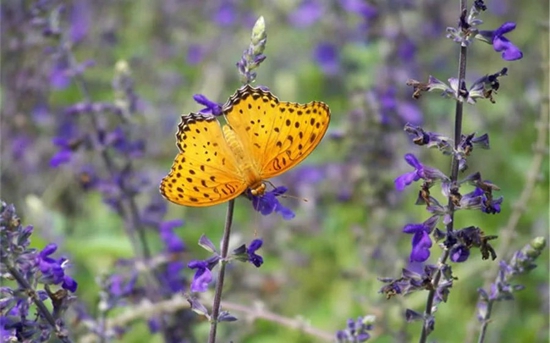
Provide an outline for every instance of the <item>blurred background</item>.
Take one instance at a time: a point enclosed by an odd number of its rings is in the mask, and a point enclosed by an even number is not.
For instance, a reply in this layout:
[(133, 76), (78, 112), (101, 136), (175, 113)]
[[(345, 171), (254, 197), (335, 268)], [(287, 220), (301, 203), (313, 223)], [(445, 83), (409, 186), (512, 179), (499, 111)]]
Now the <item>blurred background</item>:
[[(458, 24), (459, 1), (369, 1), (352, 0), (216, 1), (90, 1), (6, 1), (2, 2), (2, 52), (1, 199), (15, 204), (24, 223), (34, 225), (33, 245), (40, 249), (49, 242), (55, 242), (74, 265), (69, 272), (78, 282), (78, 306), (93, 317), (97, 310), (101, 276), (121, 273), (119, 259), (129, 261), (140, 254), (127, 233), (134, 229), (119, 206), (121, 197), (129, 201), (144, 227), (151, 256), (168, 256), (157, 229), (162, 221), (181, 218), (185, 223), (174, 231), (185, 243), (185, 251), (176, 258), (181, 262), (210, 257), (196, 242), (205, 233), (217, 246), (223, 230), (226, 206), (187, 208), (170, 204), (159, 196), (158, 183), (167, 173), (177, 152), (174, 135), (181, 115), (202, 109), (191, 97), (200, 93), (221, 104), (241, 85), (236, 65), (250, 41), (251, 28), (260, 15), (264, 17), (267, 31), (266, 59), (258, 70), (256, 84), (266, 86), (281, 100), (298, 102), (323, 101), (331, 107), (332, 119), (326, 138), (304, 163), (271, 182), (290, 188), (282, 203), (297, 214), (290, 222), (275, 214), (264, 216), (253, 210), (248, 200), (237, 198), (231, 246), (235, 248), (260, 236), (265, 264), (257, 270), (249, 264), (233, 263), (228, 270), (224, 295), (228, 310), (241, 320), (220, 326), (219, 338), (225, 342), (317, 342), (345, 327), (347, 319), (369, 314), (377, 315), (373, 342), (408, 342), (418, 340), (421, 324), (404, 322), (405, 308), (423, 312), (426, 293), (388, 299), (377, 291), (383, 286), (378, 277), (397, 277), (408, 264), (411, 237), (401, 232), (406, 223), (421, 223), (430, 216), (423, 206), (415, 206), (419, 183), (400, 193), (395, 190), (393, 179), (413, 169), (402, 160), (405, 153), (413, 153), (424, 163), (449, 173), (450, 157), (412, 144), (402, 128), (407, 122), (452, 138), (454, 130), (454, 103), (433, 92), (414, 100), (407, 79), (426, 81), (430, 74), (444, 82), (458, 72), (458, 45), (446, 37), (446, 28)], [(494, 30), (507, 21), (516, 22), (516, 30), (505, 35), (524, 52), (523, 60), (507, 62), (489, 45), (476, 40), (468, 51), (467, 83), (509, 67), (508, 76), (502, 78), (495, 103), (484, 101), (465, 106), (464, 133), (490, 134), (491, 150), (474, 149), (464, 176), (475, 171), (498, 186), (504, 199), (501, 214), (491, 215), (476, 211), (458, 211), (455, 227), (478, 226), (488, 235), (501, 235), (492, 243), (499, 255), (497, 261), (483, 260), (476, 250), (466, 262), (452, 265), (456, 280), (447, 303), (439, 305), (432, 342), (468, 342), (476, 338), (475, 307), (478, 287), (486, 287), (495, 278), (499, 259), (506, 259), (536, 236), (548, 237), (549, 217), (548, 143), (542, 135), (547, 127), (548, 71), (542, 68), (548, 61), (548, 3), (540, 0), (519, 4), (509, 0), (490, 0), (482, 17), (484, 30)], [(548, 253), (546, 249), (537, 269), (516, 281), (526, 287), (512, 302), (497, 303), (486, 342), (548, 342)], [(168, 340), (154, 329), (154, 322), (146, 316), (126, 324), (120, 342), (159, 342)], [(189, 312), (177, 320), (185, 320), (188, 341), (204, 342), (210, 324)], [(187, 291), (193, 270), (179, 268), (177, 292)], [(295, 329), (281, 318), (313, 327), (317, 335)], [(434, 245), (429, 263), (436, 263), (441, 250)], [(258, 307), (281, 317), (258, 317)], [(543, 151), (534, 150), (535, 143), (542, 138)], [(543, 158), (542, 169), (532, 162)], [(444, 201), (435, 187), (432, 195)], [(111, 311), (108, 318), (116, 318), (120, 312)], [(535, 185), (525, 196), (526, 185)], [(124, 195), (116, 186), (126, 185)]]

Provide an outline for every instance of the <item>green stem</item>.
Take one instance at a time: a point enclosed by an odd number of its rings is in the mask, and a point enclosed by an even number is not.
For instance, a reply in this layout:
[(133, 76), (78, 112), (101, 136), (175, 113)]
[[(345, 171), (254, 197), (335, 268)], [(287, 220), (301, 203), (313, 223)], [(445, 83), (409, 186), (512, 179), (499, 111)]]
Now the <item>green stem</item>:
[(225, 273), (226, 259), (228, 255), (229, 243), (232, 222), (234, 209), (234, 200), (229, 200), (228, 206), (222, 242), (220, 265), (212, 309), (210, 319), (211, 325), (208, 343), (215, 343), (217, 330), (218, 318), (220, 311), (221, 300), (224, 280)]

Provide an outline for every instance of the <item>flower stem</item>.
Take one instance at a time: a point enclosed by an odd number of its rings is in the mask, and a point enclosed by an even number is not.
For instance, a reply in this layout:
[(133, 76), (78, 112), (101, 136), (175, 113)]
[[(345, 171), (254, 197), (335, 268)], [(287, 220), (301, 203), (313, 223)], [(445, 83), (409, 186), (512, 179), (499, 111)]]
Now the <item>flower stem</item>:
[(209, 338), (208, 343), (215, 343), (217, 330), (218, 318), (220, 311), (221, 299), (223, 287), (225, 272), (226, 260), (228, 253), (229, 243), (234, 207), (234, 200), (229, 200), (228, 206), (222, 242), (221, 253), (220, 266), (218, 274), (218, 280), (216, 286), (210, 321), (211, 323)]
[[(439, 268), (436, 272), (432, 281), (432, 288), (429, 292), (426, 303), (425, 314), (421, 335), (418, 343), (425, 343), (431, 330), (428, 326), (428, 319), (432, 314), (434, 300), (442, 273), (442, 268), (449, 257), (449, 250), (444, 250), (442, 255), (439, 259), (438, 264)], [(457, 149), (461, 139), (462, 131), (463, 111), (464, 103), (460, 98), (456, 101), (455, 114), (454, 137), (455, 150)], [(459, 55), (458, 80), (458, 91), (460, 92), (465, 82), (467, 54), (467, 47), (461, 44)], [(458, 179), (459, 167), (459, 160), (453, 155), (451, 163), (451, 181), (452, 187), (456, 187), (456, 183)], [(448, 206), (450, 221), (446, 226), (447, 232), (453, 232), (455, 207), (451, 197), (448, 198)], [(467, 9), (467, 0), (460, 0), (460, 13), (464, 13)]]

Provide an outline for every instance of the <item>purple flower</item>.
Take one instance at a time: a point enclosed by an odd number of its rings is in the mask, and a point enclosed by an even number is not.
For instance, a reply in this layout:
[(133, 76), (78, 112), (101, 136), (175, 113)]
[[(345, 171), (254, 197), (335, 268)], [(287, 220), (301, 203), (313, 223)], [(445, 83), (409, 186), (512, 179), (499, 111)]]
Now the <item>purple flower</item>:
[(340, 0), (341, 5), (346, 11), (355, 13), (361, 15), (365, 19), (370, 19), (374, 18), (377, 14), (377, 9), (373, 6), (362, 0)]
[(370, 337), (369, 331), (373, 330), (373, 325), (375, 318), (374, 316), (369, 316), (361, 317), (361, 316), (356, 319), (358, 320), (350, 319), (348, 320), (346, 329), (337, 331), (336, 336), (337, 342), (341, 343), (348, 342), (363, 342), (367, 341)]
[(492, 44), (495, 51), (500, 52), (503, 59), (508, 61), (512, 61), (520, 59), (523, 57), (523, 52), (503, 35), (512, 31), (516, 28), (516, 24), (512, 22), (507, 22), (502, 25), (496, 30), (492, 31), (480, 31), (479, 33), (484, 41)]
[(186, 62), (190, 65), (194, 65), (198, 64), (203, 60), (205, 53), (205, 48), (202, 46), (197, 44), (193, 44), (188, 47)]
[(262, 256), (255, 254), (256, 251), (262, 247), (263, 241), (260, 239), (255, 239), (249, 244), (251, 245), (247, 248), (248, 260), (258, 268), (263, 264), (263, 260)]
[(36, 256), (36, 262), (42, 274), (42, 282), (58, 285), (56, 284), (62, 284), (61, 287), (74, 293), (77, 288), (77, 282), (69, 276), (64, 274), (64, 269), (67, 266), (65, 258), (54, 259), (50, 257), (57, 249), (57, 245), (53, 243), (50, 243)]
[(167, 221), (161, 223), (159, 229), (161, 238), (165, 245), (167, 252), (172, 253), (179, 253), (184, 251), (185, 247), (184, 243), (180, 237), (174, 233), (174, 229), (183, 225), (183, 221), (178, 219), (175, 220)]
[(334, 75), (338, 73), (340, 68), (340, 63), (339, 52), (337, 46), (333, 44), (327, 42), (323, 42), (318, 44), (314, 51), (314, 58), (321, 68), (324, 73), (328, 75)]
[(469, 249), (465, 246), (461, 244), (454, 246), (450, 251), (450, 260), (456, 263), (464, 262), (467, 260), (470, 255), (470, 249)]
[(406, 162), (410, 165), (416, 169), (411, 172), (406, 173), (396, 178), (394, 182), (397, 190), (400, 191), (404, 190), (406, 186), (407, 186), (418, 180), (423, 179), (429, 181), (438, 179), (442, 180), (446, 180), (449, 178), (440, 171), (434, 168), (429, 167), (424, 165), (412, 154), (406, 154), (404, 158)]
[(194, 276), (190, 287), (192, 292), (205, 292), (207, 289), (209, 284), (213, 279), (211, 271), (208, 267), (207, 261), (192, 261), (187, 264), (190, 269), (197, 269)]
[(324, 9), (321, 1), (313, 0), (303, 0), (298, 6), (289, 16), (289, 20), (292, 25), (298, 28), (305, 28), (310, 26), (314, 24), (321, 19), (324, 13)]
[(413, 234), (412, 245), (412, 250), (410, 256), (410, 262), (424, 262), (429, 258), (430, 254), (430, 249), (432, 245), (432, 241), (429, 235), (435, 227), (439, 218), (438, 216), (432, 216), (424, 222), (419, 224), (408, 224), (403, 228), (403, 232), (409, 234)]
[(503, 196), (493, 199), (491, 194), (486, 192), (482, 189), (476, 186), (475, 190), (462, 196), (460, 202), (461, 208), (468, 209), (479, 209), (483, 212), (489, 214), (495, 214), (500, 213), (501, 209), (501, 205), (503, 201)]
[(269, 191), (260, 196), (255, 196), (251, 194), (249, 189), (246, 193), (248, 197), (252, 202), (254, 209), (259, 212), (263, 215), (268, 215), (274, 212), (279, 213), (285, 220), (289, 220), (295, 217), (295, 214), (289, 209), (280, 204), (276, 197), (283, 194), (287, 191), (287, 187), (281, 186)]
[(71, 81), (71, 77), (69, 69), (69, 65), (66, 59), (58, 58), (58, 60), (54, 62), (54, 64), (50, 73), (50, 82), (53, 87), (57, 89), (65, 89), (70, 85)]
[(84, 38), (87, 34), (90, 28), (91, 16), (92, 12), (88, 1), (81, 0), (73, 2), (73, 7), (71, 13), (71, 36), (72, 42), (78, 42)]
[(215, 116), (218, 116), (222, 114), (222, 107), (221, 105), (210, 100), (205, 96), (201, 94), (196, 94), (192, 97), (196, 102), (206, 107), (198, 112), (205, 114), (211, 114)]
[(172, 261), (167, 263), (164, 270), (162, 274), (163, 280), (167, 287), (172, 293), (176, 293), (183, 290), (184, 280), (183, 276), (181, 272), (185, 267), (184, 261), (175, 260), (177, 261)]
[(108, 290), (110, 295), (117, 299), (119, 299), (131, 295), (135, 290), (138, 274), (137, 272), (132, 272), (129, 278), (123, 276), (118, 274), (111, 275), (108, 280)]
[(212, 19), (221, 26), (226, 27), (232, 25), (235, 21), (236, 17), (236, 13), (235, 6), (231, 1), (222, 1), (220, 5), (216, 10)]

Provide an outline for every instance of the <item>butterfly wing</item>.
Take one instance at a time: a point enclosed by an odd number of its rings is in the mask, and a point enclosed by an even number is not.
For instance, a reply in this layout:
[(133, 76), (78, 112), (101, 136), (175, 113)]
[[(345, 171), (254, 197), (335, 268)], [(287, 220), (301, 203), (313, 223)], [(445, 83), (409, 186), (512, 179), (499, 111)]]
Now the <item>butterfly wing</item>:
[(165, 198), (174, 203), (187, 206), (210, 206), (224, 202), (236, 197), (246, 190), (247, 186), (240, 172), (236, 161), (224, 138), (220, 125), (214, 116), (193, 113), (183, 116), (176, 135), (178, 148), (181, 152), (176, 156), (169, 174), (161, 180), (160, 191)]
[(240, 89), (232, 96), (224, 107), (224, 112), (227, 121), (236, 133), (243, 141), (243, 145), (247, 151), (251, 155), (260, 176), (265, 179), (279, 175), (295, 166), (307, 157), (321, 141), (328, 127), (330, 120), (330, 109), (325, 103), (313, 101), (307, 104), (302, 104), (279, 101), (274, 95), (267, 91), (247, 85)]

